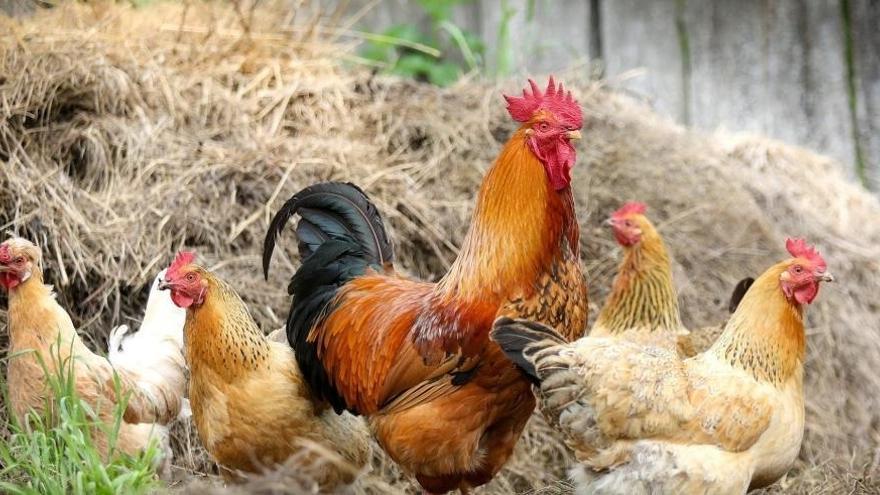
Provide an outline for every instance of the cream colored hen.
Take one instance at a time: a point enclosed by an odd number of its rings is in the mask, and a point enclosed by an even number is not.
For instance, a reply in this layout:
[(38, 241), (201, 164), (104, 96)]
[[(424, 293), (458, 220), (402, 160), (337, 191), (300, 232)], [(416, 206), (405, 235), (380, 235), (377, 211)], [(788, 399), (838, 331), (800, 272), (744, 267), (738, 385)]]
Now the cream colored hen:
[(706, 352), (682, 361), (673, 350), (603, 337), (586, 337), (568, 345), (553, 330), (531, 321), (499, 319), (492, 335), (509, 357), (535, 381), (542, 412), (561, 430), (581, 463), (571, 471), (579, 493), (614, 494), (663, 493), (734, 494), (773, 483), (789, 469), (798, 454), (804, 429), (803, 367), (805, 347), (803, 307), (815, 300), (820, 282), (832, 280), (822, 257), (802, 240), (788, 240), (787, 247), (793, 257), (769, 268), (749, 289), (718, 340)]
[[(10, 358), (8, 364), (8, 379), (9, 399), (14, 413), (23, 423), (29, 411), (43, 412), (50, 392), (41, 360), (50, 373), (58, 373), (57, 363), (73, 359), (77, 393), (96, 411), (98, 421), (112, 425), (114, 404), (118, 401), (113, 365), (104, 357), (94, 354), (80, 339), (69, 315), (59, 304), (51, 287), (43, 283), (41, 264), (41, 249), (23, 238), (12, 238), (0, 244), (0, 283), (8, 292), (8, 320), (10, 339)], [(169, 387), (168, 381), (127, 369), (116, 369), (121, 387), (120, 392), (129, 396), (115, 447), (128, 454), (137, 455), (155, 438), (165, 453), (162, 459), (162, 474), (168, 476), (171, 458), (168, 441), (159, 425), (169, 424), (180, 412), (182, 396), (178, 387)], [(109, 449), (108, 439), (102, 428), (96, 428), (91, 432), (98, 449), (106, 455)], [(183, 381), (183, 376), (172, 377), (171, 382)]]

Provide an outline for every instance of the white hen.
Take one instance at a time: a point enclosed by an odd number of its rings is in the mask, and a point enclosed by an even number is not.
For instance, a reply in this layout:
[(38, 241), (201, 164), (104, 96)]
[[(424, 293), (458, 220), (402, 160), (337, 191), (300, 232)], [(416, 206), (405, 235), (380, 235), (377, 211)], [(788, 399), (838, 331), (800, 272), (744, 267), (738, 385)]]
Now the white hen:
[[(172, 394), (181, 398), (181, 407), (178, 419), (189, 417), (191, 413), (188, 401), (184, 397), (186, 390), (187, 367), (183, 353), (183, 328), (186, 316), (185, 311), (174, 305), (167, 292), (159, 291), (158, 284), (165, 274), (163, 269), (155, 278), (151, 287), (141, 325), (136, 333), (129, 333), (128, 325), (120, 325), (111, 331), (108, 341), (108, 358), (115, 368), (130, 371), (138, 376), (138, 382), (168, 394)], [(156, 425), (161, 429), (160, 434), (167, 434), (167, 427)]]

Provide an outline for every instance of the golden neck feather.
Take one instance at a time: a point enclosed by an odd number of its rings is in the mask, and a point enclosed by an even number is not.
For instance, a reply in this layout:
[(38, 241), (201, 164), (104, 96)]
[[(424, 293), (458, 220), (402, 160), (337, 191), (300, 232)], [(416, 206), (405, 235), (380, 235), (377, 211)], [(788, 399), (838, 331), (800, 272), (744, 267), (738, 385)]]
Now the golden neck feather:
[(756, 379), (780, 385), (784, 383), (796, 372), (802, 369), (805, 352), (805, 338), (802, 307), (786, 299), (780, 287), (779, 277), (787, 268), (787, 262), (782, 262), (770, 268), (755, 281), (728, 322), (723, 333), (709, 351), (730, 364), (750, 372)]
[(550, 186), (544, 166), (528, 148), (525, 129), (521, 127), (506, 144), (485, 177), (479, 192), (473, 218), (459, 255), (439, 286), (441, 291), (465, 299), (484, 298), (491, 294), (500, 298), (535, 279), (542, 270), (546, 269), (557, 251), (563, 236), (567, 237), (572, 250), (578, 252), (578, 230), (570, 187), (557, 192)]
[(661, 237), (651, 224), (642, 227), (642, 240), (634, 246), (626, 248), (610, 293), (598, 317), (594, 328), (608, 334), (618, 334), (631, 329), (654, 331), (676, 331), (682, 328), (677, 293), (673, 282), (670, 260)]
[(246, 306), (239, 296), (226, 283), (207, 272), (203, 272), (209, 286), (203, 305), (188, 310), (184, 329), (187, 360), (194, 370), (200, 366), (206, 366), (221, 374), (235, 373), (242, 369), (257, 369), (269, 359), (270, 345), (250, 315)]

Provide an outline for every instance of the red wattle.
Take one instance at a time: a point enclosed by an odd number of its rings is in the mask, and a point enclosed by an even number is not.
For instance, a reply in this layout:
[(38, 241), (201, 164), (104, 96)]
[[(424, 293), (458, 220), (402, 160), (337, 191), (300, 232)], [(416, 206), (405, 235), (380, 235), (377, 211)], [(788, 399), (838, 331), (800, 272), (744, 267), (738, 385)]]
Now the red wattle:
[(528, 142), (530, 148), (537, 158), (541, 161), (544, 166), (550, 183), (553, 188), (558, 191), (570, 185), (571, 179), (571, 171), (574, 165), (576, 157), (576, 152), (573, 146), (567, 140), (560, 138), (550, 140), (546, 139), (543, 140), (532, 137)]
[(172, 289), (171, 296), (172, 302), (179, 307), (185, 309), (192, 305), (194, 301), (194, 299), (179, 292)]
[(0, 285), (9, 290), (19, 285), (21, 281), (16, 274), (9, 272), (0, 273)]
[(639, 238), (627, 235), (626, 233), (619, 230), (616, 227), (613, 232), (615, 238), (620, 245), (628, 247), (636, 244), (639, 242)]
[(810, 283), (797, 288), (793, 292), (794, 298), (800, 305), (810, 304), (814, 300), (818, 293), (819, 287), (817, 283)]

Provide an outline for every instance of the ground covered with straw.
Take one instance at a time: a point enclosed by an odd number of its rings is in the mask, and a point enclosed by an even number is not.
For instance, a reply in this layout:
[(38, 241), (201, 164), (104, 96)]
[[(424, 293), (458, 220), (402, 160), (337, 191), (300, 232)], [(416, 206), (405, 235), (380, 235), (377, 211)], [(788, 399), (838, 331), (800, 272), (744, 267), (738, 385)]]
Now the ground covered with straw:
[[(501, 92), (518, 92), (523, 80), (491, 84), (466, 79), (447, 89), (379, 76), (353, 61), (354, 37), (343, 16), (318, 16), (305, 4), (297, 12), (267, 7), (246, 11), (216, 4), (162, 4), (141, 10), (101, 3), (89, 6), (69, 5), (19, 20), (0, 19), (0, 215), (2, 229), (34, 240), (44, 248), (48, 277), (90, 345), (104, 349), (109, 328), (139, 318), (152, 276), (182, 247), (196, 249), (202, 261), (237, 288), (266, 332), (280, 326), (287, 311), (286, 281), (298, 262), (292, 249), (277, 257), (267, 284), (259, 270), (260, 245), (271, 214), (290, 194), (315, 181), (333, 179), (357, 182), (374, 198), (390, 227), (401, 268), (416, 276), (436, 280), (450, 264), (464, 235), (481, 177), (513, 127), (502, 107)], [(600, 221), (625, 200), (644, 200), (672, 250), (685, 323), (694, 328), (723, 320), (728, 293), (739, 278), (757, 274), (784, 255), (784, 237), (797, 234), (816, 242), (840, 284), (826, 286), (809, 312), (806, 372), (807, 428), (799, 460), (793, 471), (769, 490), (790, 493), (877, 493), (880, 411), (880, 203), (844, 177), (838, 164), (819, 155), (754, 136), (696, 134), (655, 116), (648, 108), (574, 71), (562, 77), (584, 106), (585, 127), (573, 183), (582, 230), (582, 248), (594, 313), (609, 287), (619, 251)], [(536, 415), (510, 464), (482, 493), (567, 493), (563, 472), (571, 457), (562, 443)], [(217, 489), (216, 472), (188, 424), (176, 428), (176, 490), (207, 493)], [(379, 452), (372, 469), (354, 488), (357, 493), (415, 492), (414, 486)], [(255, 481), (245, 491), (298, 493), (294, 469)], [(7, 334), (0, 331), (0, 350), (5, 354)]]

